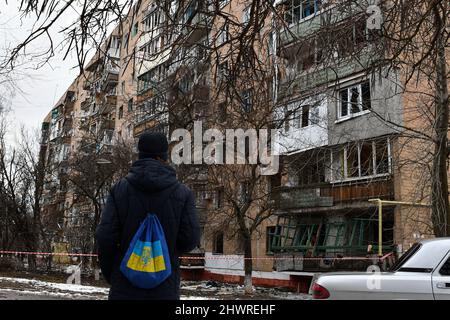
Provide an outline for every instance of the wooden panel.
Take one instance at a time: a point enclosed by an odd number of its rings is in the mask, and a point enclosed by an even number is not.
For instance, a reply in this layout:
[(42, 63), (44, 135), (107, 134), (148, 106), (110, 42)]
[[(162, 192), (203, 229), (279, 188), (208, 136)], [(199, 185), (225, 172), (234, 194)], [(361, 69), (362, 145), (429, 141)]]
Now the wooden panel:
[(326, 196), (332, 196), (335, 202), (339, 202), (359, 200), (365, 200), (373, 198), (393, 199), (394, 195), (393, 182), (390, 180), (385, 180), (381, 181), (373, 181), (365, 183), (361, 183), (352, 185), (329, 186), (321, 189), (321, 195)]

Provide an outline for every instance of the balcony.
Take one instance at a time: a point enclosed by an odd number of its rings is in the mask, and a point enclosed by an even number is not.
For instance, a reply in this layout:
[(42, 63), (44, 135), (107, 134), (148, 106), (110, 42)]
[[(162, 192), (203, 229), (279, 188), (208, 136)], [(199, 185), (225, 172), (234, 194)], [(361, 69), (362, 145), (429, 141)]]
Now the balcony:
[(336, 66), (313, 67), (312, 69), (296, 75), (294, 79), (289, 79), (281, 81), (278, 91), (279, 98), (282, 99), (294, 95), (298, 95), (314, 88), (349, 76), (367, 69), (370, 64), (370, 58), (369, 54), (361, 54), (359, 58), (352, 57), (352, 60), (344, 59)]
[(206, 36), (210, 30), (211, 26), (211, 21), (209, 17), (205, 14), (198, 11), (204, 6), (203, 1), (193, 0), (188, 6), (182, 18), (182, 27), (181, 34), (183, 39), (182, 43), (186, 46), (190, 46), (194, 44), (199, 42), (202, 38)]
[(162, 50), (161, 48), (159, 52), (152, 54), (148, 53), (141, 50), (136, 53), (135, 73), (138, 77), (142, 75), (160, 65), (166, 62), (170, 58), (171, 48), (167, 48)]
[(101, 87), (102, 91), (108, 91), (112, 88), (116, 86), (118, 82), (119, 73), (120, 69), (119, 68), (115, 63), (111, 62), (107, 63), (103, 72), (101, 80)]
[(157, 132), (161, 132), (164, 128), (168, 127), (168, 124), (164, 122), (159, 121), (153, 117), (151, 117), (134, 126), (133, 133), (134, 136), (137, 137), (146, 131), (150, 131), (149, 130)]
[(115, 126), (115, 120), (107, 119), (103, 119), (101, 123), (100, 130), (114, 130)]
[(381, 198), (387, 200), (394, 200), (394, 188), (393, 181), (388, 178), (386, 179), (362, 181), (358, 181), (349, 183), (335, 184), (326, 183), (315, 186), (295, 187), (283, 187), (273, 194), (273, 199), (276, 205), (277, 209), (282, 211), (287, 210), (321, 208), (342, 206), (349, 205), (353, 202), (361, 203), (373, 198)]
[(304, 39), (319, 31), (322, 27), (327, 27), (338, 24), (346, 19), (356, 15), (362, 12), (361, 6), (356, 3), (353, 3), (342, 9), (340, 7), (330, 6), (327, 8), (323, 8), (314, 14), (301, 19), (295, 23), (291, 23), (288, 27), (283, 29), (280, 33), (280, 45), (283, 47), (292, 44), (298, 39)]
[(278, 198), (276, 200), (278, 203), (278, 208), (282, 210), (301, 208), (328, 207), (332, 207), (334, 203), (333, 197), (325, 195), (326, 188), (322, 187), (289, 187), (280, 189), (279, 194), (277, 194)]

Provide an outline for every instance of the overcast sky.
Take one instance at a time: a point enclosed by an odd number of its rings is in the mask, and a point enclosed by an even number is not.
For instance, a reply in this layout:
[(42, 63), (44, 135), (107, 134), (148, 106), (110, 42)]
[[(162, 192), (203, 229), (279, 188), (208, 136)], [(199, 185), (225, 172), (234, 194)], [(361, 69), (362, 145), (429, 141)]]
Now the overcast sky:
[[(39, 128), (44, 118), (51, 109), (53, 105), (65, 91), (75, 78), (78, 72), (76, 68), (76, 60), (73, 55), (68, 57), (63, 61), (64, 52), (57, 52), (55, 57), (51, 59), (50, 63), (37, 70), (33, 70), (36, 63), (33, 61), (27, 64), (27, 68), (21, 67), (19, 71), (27, 76), (21, 76), (17, 83), (17, 87), (24, 93), (17, 92), (15, 96), (11, 101), (12, 114), (10, 115), (12, 126), (9, 138), (13, 142), (15, 134), (22, 124), (31, 129), (35, 128)], [(19, 1), (8, 1), (9, 5), (5, 5), (5, 1), (0, 1), (0, 48), (4, 53), (5, 48), (11, 47), (27, 36), (33, 26), (33, 18), (21, 19), (16, 6)], [(60, 27), (56, 27), (50, 32), (56, 43), (61, 41), (62, 35), (58, 33)], [(29, 51), (34, 50), (40, 50), (47, 45), (43, 38), (32, 48), (28, 48)], [(64, 20), (68, 19), (72, 17), (66, 17)]]

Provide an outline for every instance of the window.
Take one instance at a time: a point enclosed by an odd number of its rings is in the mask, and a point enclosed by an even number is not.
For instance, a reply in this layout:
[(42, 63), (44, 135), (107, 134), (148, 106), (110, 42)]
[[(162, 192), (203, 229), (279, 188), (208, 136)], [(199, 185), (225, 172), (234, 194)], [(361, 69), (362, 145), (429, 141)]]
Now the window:
[(219, 32), (217, 38), (217, 45), (221, 45), (228, 42), (229, 40), (229, 26), (226, 22), (223, 27)]
[(399, 270), (411, 257), (417, 253), (422, 246), (422, 244), (418, 243), (416, 243), (412, 245), (412, 247), (405, 252), (390, 269), (389, 271), (392, 272)]
[(359, 175), (359, 171), (358, 150), (358, 146), (356, 145), (350, 145), (347, 149), (347, 155), (346, 159), (347, 169), (347, 177), (358, 177)]
[(120, 106), (118, 113), (118, 118), (121, 119), (123, 118), (123, 106)]
[(296, 170), (298, 179), (298, 186), (306, 186), (315, 184), (319, 184), (325, 182), (325, 154), (320, 152), (314, 156), (312, 155), (307, 158), (303, 158), (299, 160)]
[(303, 106), (302, 109), (301, 126), (303, 128), (308, 126), (309, 124), (309, 118), (310, 110), (309, 106)]
[(121, 94), (124, 95), (125, 93), (125, 81), (122, 81), (121, 84)]
[(376, 170), (376, 174), (382, 174), (389, 173), (389, 153), (388, 144), (387, 144), (382, 141), (375, 142), (376, 161), (376, 165), (375, 170)]
[(361, 17), (355, 19), (357, 19), (353, 24), (349, 25), (336, 26), (337, 30), (335, 39), (332, 34), (330, 41), (335, 44), (336, 48), (337, 54), (342, 58), (346, 57), (359, 50), (366, 45), (367, 37), (366, 21), (366, 17), (364, 15)]
[(112, 38), (111, 36), (110, 49), (116, 49), (114, 50), (120, 49), (121, 45), (121, 39), (117, 36), (113, 36)]
[(331, 151), (332, 163), (333, 180), (338, 181), (353, 178), (368, 177), (378, 175), (390, 174), (390, 161), (391, 157), (390, 152), (389, 138), (380, 140), (372, 141), (366, 141), (359, 143), (353, 143), (339, 149)]
[(311, 125), (317, 125), (319, 122), (318, 108), (307, 105), (301, 106), (296, 102), (294, 102), (284, 108), (285, 133), (289, 131), (291, 127), (297, 129), (305, 128)]
[(154, 87), (160, 81), (165, 78), (167, 71), (167, 67), (162, 65), (158, 65), (160, 66), (154, 68), (142, 75), (138, 77), (138, 93), (142, 93), (147, 90)]
[(272, 248), (274, 236), (275, 236), (277, 228), (276, 226), (270, 226), (266, 228), (266, 253), (270, 254), (273, 253)]
[(442, 267), (439, 272), (442, 276), (450, 276), (450, 256)]
[(372, 143), (367, 143), (367, 142), (361, 144), (360, 150), (361, 176), (369, 176), (374, 174), (373, 161), (373, 147)]
[(156, 10), (155, 10), (148, 14), (142, 22), (144, 26), (144, 31), (150, 31), (156, 28), (163, 22), (164, 22), (164, 16), (160, 11)]
[(219, 0), (219, 7), (222, 8), (228, 4), (230, 0)]
[(133, 26), (131, 34), (132, 37), (136, 36), (139, 30), (139, 24), (137, 21)]
[(287, 24), (292, 24), (297, 23), (306, 18), (315, 14), (320, 10), (321, 6), (321, 0), (289, 0), (284, 3), (284, 19)]
[(133, 99), (129, 99), (128, 102), (128, 112), (131, 112), (133, 109)]
[(221, 188), (220, 188), (216, 190), (215, 195), (215, 205), (216, 209), (219, 209), (223, 207), (224, 195), (224, 190)]
[(213, 250), (213, 254), (223, 254), (224, 252), (224, 233), (222, 232), (218, 232), (214, 235)]
[(226, 61), (219, 64), (218, 69), (219, 77), (228, 77), (229, 70), (228, 65), (228, 61)]
[(241, 98), (241, 102), (242, 110), (247, 113), (252, 111), (252, 107), (253, 101), (252, 92), (250, 88), (249, 90), (242, 91)]
[(362, 112), (371, 109), (371, 101), (370, 82), (366, 80), (365, 82), (340, 90), (339, 95), (339, 103), (338, 118), (345, 118)]
[(251, 16), (250, 18), (251, 12), (251, 6), (250, 6), (245, 9), (244, 8), (243, 14), (243, 18), (242, 18), (244, 26), (248, 24), (250, 20)]
[(239, 195), (242, 202), (245, 202), (243, 203), (250, 201), (250, 197), (249, 184), (248, 182), (241, 182), (239, 186), (239, 191), (240, 195)]

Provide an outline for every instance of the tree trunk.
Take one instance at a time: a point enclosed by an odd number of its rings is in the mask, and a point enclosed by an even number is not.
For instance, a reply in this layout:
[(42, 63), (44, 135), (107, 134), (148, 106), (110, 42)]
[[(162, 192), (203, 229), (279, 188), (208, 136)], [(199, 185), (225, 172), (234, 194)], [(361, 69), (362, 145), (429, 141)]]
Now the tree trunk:
[[(444, 29), (442, 27), (437, 42), (436, 80), (436, 119), (435, 132), (436, 136), (435, 147), (432, 171), (432, 195), (431, 199), (433, 228), (436, 237), (441, 237), (450, 236), (449, 213), (448, 173), (447, 168), (448, 153), (449, 105), (449, 96), (447, 80), (445, 45)], [(444, 22), (439, 12), (435, 12), (436, 21), (436, 25), (444, 26)]]
[(253, 293), (252, 275), (253, 267), (252, 253), (251, 242), (251, 237), (249, 236), (245, 236), (244, 239), (244, 286), (245, 294), (248, 295)]

